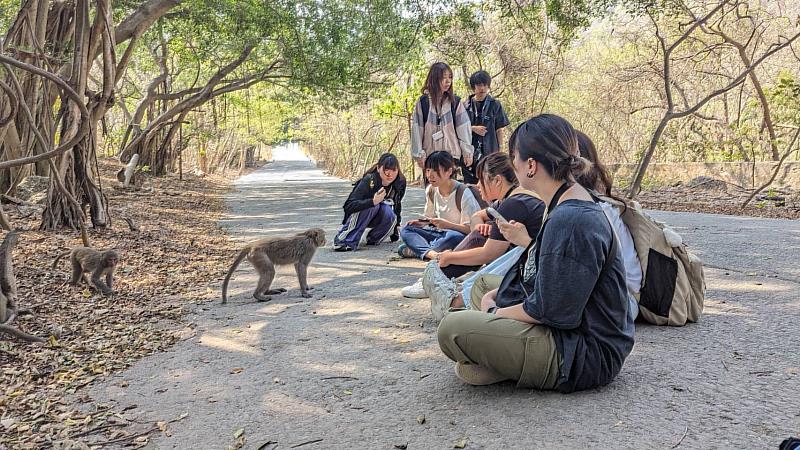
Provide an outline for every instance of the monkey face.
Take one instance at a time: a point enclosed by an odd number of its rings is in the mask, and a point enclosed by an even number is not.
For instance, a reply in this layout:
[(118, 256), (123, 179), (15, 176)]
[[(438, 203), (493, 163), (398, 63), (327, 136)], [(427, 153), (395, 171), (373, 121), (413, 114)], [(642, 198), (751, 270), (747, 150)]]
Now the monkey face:
[(317, 247), (320, 247), (326, 245), (326, 239), (324, 230), (320, 228), (313, 228), (307, 231), (307, 235), (312, 239)]
[(106, 251), (105, 258), (104, 258), (106, 267), (115, 267), (117, 264), (119, 260), (119, 256), (117, 252), (112, 250), (107, 252)]

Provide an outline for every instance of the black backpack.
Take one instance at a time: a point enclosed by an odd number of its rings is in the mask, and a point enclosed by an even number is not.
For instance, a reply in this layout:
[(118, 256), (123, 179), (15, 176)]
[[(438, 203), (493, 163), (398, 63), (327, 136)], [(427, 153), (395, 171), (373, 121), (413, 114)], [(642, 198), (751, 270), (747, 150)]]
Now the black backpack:
[[(427, 123), (430, 109), (430, 101), (428, 95), (422, 95), (419, 100), (423, 115), (423, 124)], [(461, 101), (460, 96), (454, 96), (455, 101), (451, 103), (451, 112), (453, 119), (454, 124), (458, 105)]]

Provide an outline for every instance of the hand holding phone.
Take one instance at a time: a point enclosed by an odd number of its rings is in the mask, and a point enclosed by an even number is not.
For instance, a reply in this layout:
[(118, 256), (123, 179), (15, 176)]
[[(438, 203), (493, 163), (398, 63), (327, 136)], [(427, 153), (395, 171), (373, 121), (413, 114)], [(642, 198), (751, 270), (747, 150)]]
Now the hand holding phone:
[(373, 199), (373, 204), (376, 205), (382, 202), (386, 196), (386, 191), (384, 187), (382, 187), (374, 194)]
[(502, 223), (507, 224), (508, 222), (500, 213), (493, 208), (492, 207), (488, 207), (487, 209), (487, 213), (491, 216), (495, 218), (499, 223)]
[(430, 224), (430, 219), (426, 217), (421, 217), (419, 218), (410, 220), (407, 225), (410, 225), (415, 226), (423, 228), (429, 226)]

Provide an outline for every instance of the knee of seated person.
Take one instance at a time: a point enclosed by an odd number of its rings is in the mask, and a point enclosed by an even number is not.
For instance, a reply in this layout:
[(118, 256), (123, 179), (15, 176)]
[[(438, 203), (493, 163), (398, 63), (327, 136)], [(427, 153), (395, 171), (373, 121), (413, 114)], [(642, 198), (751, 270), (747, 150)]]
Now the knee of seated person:
[(460, 328), (460, 319), (457, 317), (462, 311), (446, 314), (439, 324), (437, 331), (437, 337), (441, 347), (445, 343), (453, 342)]
[(437, 329), (437, 335), (439, 342), (446, 342), (453, 341), (458, 335), (463, 334), (466, 330), (473, 329), (477, 323), (485, 320), (484, 313), (479, 311), (465, 310), (463, 311), (457, 311), (446, 314), (440, 323)]

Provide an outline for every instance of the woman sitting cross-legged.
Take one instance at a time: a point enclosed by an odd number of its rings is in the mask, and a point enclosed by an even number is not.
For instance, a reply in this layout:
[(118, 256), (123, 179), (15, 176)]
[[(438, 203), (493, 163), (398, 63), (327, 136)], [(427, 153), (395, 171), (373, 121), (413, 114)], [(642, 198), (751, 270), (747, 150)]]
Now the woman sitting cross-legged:
[(343, 207), (345, 216), (340, 230), (334, 238), (334, 251), (352, 251), (357, 248), (365, 229), (370, 228), (366, 241), (367, 245), (377, 245), (389, 237), (393, 243), (398, 240), (398, 224), (400, 220), (401, 208), (401, 203), (406, 190), (406, 181), (400, 170), (399, 162), (395, 155), (388, 153), (384, 153), (373, 167), (366, 171), (362, 178), (356, 185), (345, 202)]
[[(450, 280), (479, 269), (482, 265), (490, 263), (505, 253), (512, 246), (503, 236), (494, 218), (490, 217), (485, 209), (473, 215), (473, 223), (478, 222), (473, 233), (483, 232), (489, 237), (481, 247), (440, 253), (437, 265), (429, 264), (423, 277), (423, 287), (432, 300), (432, 311), (436, 320), (441, 320), (446, 310), (452, 306), (463, 308), (464, 304), (451, 304), (452, 295), (445, 299), (438, 295), (431, 295), (433, 290), (444, 291), (455, 293), (456, 289), (455, 282)], [(503, 153), (494, 153), (480, 160), (476, 169), (480, 188), (485, 200), (493, 200), (492, 207), (507, 221), (513, 220), (523, 224), (531, 236), (536, 236), (540, 227), (545, 207), (543, 202), (537, 198), (534, 193), (519, 186), (510, 157)], [(434, 299), (441, 300), (440, 304), (434, 305)]]
[[(470, 219), (480, 208), (479, 203), (469, 188), (453, 179), (453, 173), (455, 169), (455, 161), (449, 153), (444, 151), (436, 151), (425, 159), (425, 173), (430, 184), (426, 190), (426, 201), (423, 218), (409, 221), (400, 231), (400, 236), (403, 242), (397, 250), (400, 255), (407, 258), (436, 259), (442, 251), (454, 249), (470, 231)], [(403, 290), (403, 295), (412, 298), (423, 298), (424, 293), (421, 277), (418, 282)]]
[(516, 267), (503, 278), (499, 289), (493, 289), (481, 298), (480, 310), (457, 311), (445, 316), (437, 331), (440, 346), (445, 355), (456, 362), (456, 374), (464, 382), (475, 385), (484, 385), (506, 380), (515, 380), (518, 386), (571, 392), (609, 384), (617, 375), (634, 346), (634, 330), (625, 282), (625, 268), (614, 232), (602, 209), (575, 179), (589, 168), (589, 162), (579, 155), (576, 133), (568, 121), (558, 116), (543, 114), (530, 119), (518, 128), (515, 148), (514, 167), (522, 186), (537, 193), (548, 206), (544, 224), (534, 240), (521, 223), (500, 224), (501, 231), (508, 241), (526, 248)]
[(441, 251), (454, 249), (470, 231), (470, 217), (481, 208), (471, 190), (466, 188), (453, 178), (455, 167), (455, 161), (449, 153), (444, 151), (438, 151), (431, 154), (425, 161), (425, 172), (430, 184), (426, 190), (426, 202), (424, 210), (424, 218), (411, 220), (400, 231), (400, 236), (403, 242), (398, 250), (399, 254), (404, 257), (426, 259), (436, 259)]

